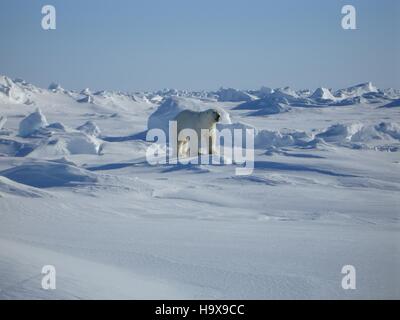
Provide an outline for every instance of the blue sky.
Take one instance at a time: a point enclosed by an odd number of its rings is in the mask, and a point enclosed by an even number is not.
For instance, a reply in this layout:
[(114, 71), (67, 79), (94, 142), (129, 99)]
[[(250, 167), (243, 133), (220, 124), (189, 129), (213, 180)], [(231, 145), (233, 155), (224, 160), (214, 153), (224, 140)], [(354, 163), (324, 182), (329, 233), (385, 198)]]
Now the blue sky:
[[(71, 90), (89, 87), (93, 89), (116, 89), (130, 91), (168, 88), (191, 89), (216, 89), (220, 87), (257, 88), (263, 85), (277, 87), (289, 85), (295, 88), (315, 88), (321, 86), (336, 88), (367, 81), (371, 81), (380, 87), (400, 87), (400, 22), (400, 0), (351, 0), (347, 1), (331, 0), (282, 0), (278, 1), (258, 0), (203, 0), (199, 1), (187, 0), (80, 0), (49, 0), (43, 1), (29, 0), (2, 0), (0, 6), (0, 74), (21, 78), (45, 88), (52, 80)], [(46, 4), (55, 5), (57, 12), (57, 30), (45, 31), (41, 28), (41, 7)], [(357, 30), (342, 30), (341, 25), (341, 7), (346, 4), (355, 5), (357, 12)]]

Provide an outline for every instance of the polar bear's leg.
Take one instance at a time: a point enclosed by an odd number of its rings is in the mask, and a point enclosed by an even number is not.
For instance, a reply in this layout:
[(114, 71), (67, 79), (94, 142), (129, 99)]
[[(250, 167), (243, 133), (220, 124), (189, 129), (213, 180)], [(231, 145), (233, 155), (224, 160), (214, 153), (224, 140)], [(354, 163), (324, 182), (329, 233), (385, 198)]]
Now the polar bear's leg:
[(183, 150), (185, 142), (186, 141), (178, 141), (177, 144), (177, 158), (179, 158), (183, 156)]
[(215, 129), (211, 129), (209, 132), (209, 154), (215, 154), (216, 152), (216, 133)]
[(207, 129), (202, 128), (200, 131), (200, 135), (198, 141), (198, 155), (207, 154), (209, 151), (209, 130)]
[(177, 158), (185, 157), (189, 157), (190, 156), (189, 151), (190, 151), (189, 146), (189, 139), (185, 139), (187, 140), (179, 140), (177, 144)]

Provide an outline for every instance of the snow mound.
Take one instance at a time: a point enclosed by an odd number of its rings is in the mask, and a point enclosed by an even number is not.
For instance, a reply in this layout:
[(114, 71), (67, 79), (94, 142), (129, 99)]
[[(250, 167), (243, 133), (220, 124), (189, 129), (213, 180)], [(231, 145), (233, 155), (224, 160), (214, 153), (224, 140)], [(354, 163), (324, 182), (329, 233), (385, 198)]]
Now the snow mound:
[(260, 130), (257, 134), (255, 138), (255, 148), (259, 149), (270, 148), (278, 148), (292, 146), (305, 147), (311, 140), (312, 142), (313, 137), (302, 131), (278, 131)]
[(43, 161), (39, 161), (21, 165), (16, 167), (5, 170), (0, 172), (0, 176), (3, 176), (18, 183), (38, 188), (58, 187), (65, 186), (72, 186), (96, 183), (98, 180), (96, 175), (86, 170), (68, 164), (62, 163)]
[(79, 97), (75, 97), (78, 103), (86, 103), (93, 104), (97, 106), (101, 107), (111, 112), (124, 112), (133, 113), (136, 115), (140, 112), (146, 112), (153, 106), (151, 102), (144, 96), (118, 91), (108, 91), (104, 90), (95, 92), (96, 93), (91, 94), (89, 90), (84, 90)]
[(268, 87), (264, 86), (262, 86), (259, 90), (252, 92), (250, 93), (252, 93), (259, 98), (261, 98), (261, 99), (266, 97), (274, 92), (274, 90)]
[(75, 130), (67, 128), (61, 123), (56, 122), (48, 125), (45, 117), (39, 108), (36, 111), (25, 118), (21, 121), (19, 129), (19, 135), (23, 137), (28, 137), (34, 133), (40, 131), (45, 138), (38, 147), (37, 147), (29, 154), (32, 156), (44, 158), (48, 159), (49, 158), (68, 155), (81, 154), (92, 154), (97, 155), (101, 152), (102, 142), (97, 137), (101, 134), (100, 130), (94, 122), (88, 121), (84, 124)]
[(257, 132), (256, 128), (248, 124), (241, 122), (234, 122), (236, 123), (227, 124), (223, 124), (221, 123), (217, 124), (217, 145), (223, 146), (225, 143), (224, 139), (222, 137), (224, 136), (224, 132), (229, 129), (231, 137), (234, 139), (235, 136), (233, 131), (238, 129), (242, 131), (242, 144), (243, 148), (245, 146), (246, 138), (246, 129), (248, 129), (253, 130), (254, 134), (255, 137), (257, 133)]
[(400, 107), (400, 99), (397, 99), (393, 101), (381, 107), (384, 108), (389, 108)]
[(48, 90), (49, 90), (55, 93), (59, 92), (61, 93), (65, 93), (66, 91), (65, 89), (60, 86), (60, 84), (53, 82), (48, 86)]
[(161, 103), (164, 98), (163, 96), (156, 94), (152, 95), (151, 94), (148, 98), (151, 103), (153, 103), (157, 104)]
[(309, 98), (307, 97), (311, 96), (312, 92), (308, 89), (302, 89), (296, 92), (296, 94), (301, 98)]
[(322, 139), (328, 143), (333, 143), (354, 148), (379, 148), (383, 150), (382, 146), (393, 147), (388, 149), (398, 150), (398, 142), (400, 139), (400, 126), (396, 123), (382, 122), (377, 125), (369, 124), (363, 124), (359, 122), (354, 123), (346, 124), (336, 124), (331, 126), (324, 131), (316, 135), (316, 138)]
[(82, 103), (88, 103), (93, 104), (94, 102), (94, 100), (92, 96), (90, 95), (85, 95), (85, 96), (77, 100), (77, 102)]
[[(190, 110), (199, 112), (204, 111), (208, 109), (213, 108), (213, 105), (204, 101), (196, 99), (191, 98), (177, 97), (169, 97), (159, 106), (155, 112), (151, 114), (148, 120), (148, 129), (160, 129), (167, 133), (168, 131), (169, 121), (172, 121), (181, 111), (186, 110)], [(220, 123), (231, 123), (230, 117), (228, 113), (224, 110), (220, 108), (217, 108), (221, 115)]]
[(363, 124), (356, 122), (358, 123), (344, 124), (335, 124), (331, 126), (321, 133), (317, 134), (316, 137), (322, 139), (326, 142), (334, 142), (343, 141), (348, 140), (346, 141), (351, 141), (352, 137), (356, 134), (363, 128)]
[(23, 103), (27, 102), (28, 99), (23, 89), (16, 83), (9, 78), (5, 76), (0, 76), (0, 101), (6, 102), (17, 103)]
[(32, 113), (26, 117), (20, 122), (19, 127), (19, 135), (22, 137), (26, 137), (30, 135), (39, 129), (42, 128), (46, 127), (48, 124), (46, 119), (39, 108), (34, 112)]
[(400, 90), (392, 88), (386, 88), (388, 89), (383, 89), (382, 92), (384, 94), (385, 98), (394, 100), (399, 99), (400, 99)]
[(77, 126), (77, 130), (84, 132), (89, 135), (92, 136), (97, 137), (101, 135), (101, 131), (97, 125), (93, 122), (91, 121), (87, 121), (86, 123), (78, 127)]
[(46, 129), (53, 129), (65, 132), (68, 130), (66, 126), (63, 123), (59, 122), (54, 122), (56, 123), (52, 123), (47, 126)]
[(218, 101), (225, 102), (234, 102), (249, 101), (253, 100), (253, 97), (249, 94), (245, 92), (236, 89), (230, 88), (226, 89), (222, 88), (220, 90), (216, 92), (217, 98), (218, 96)]
[(92, 94), (89, 88), (84, 88), (86, 89), (81, 90), (80, 94), (82, 95), (86, 95), (87, 96)]
[(333, 106), (348, 106), (355, 105), (363, 103), (367, 103), (368, 101), (362, 97), (358, 96), (354, 96), (356, 97), (352, 97), (343, 99), (338, 99), (334, 102), (328, 105)]
[(7, 178), (3, 176), (0, 176), (0, 199), (2, 196), (2, 194), (7, 194), (15, 196), (27, 197), (32, 198), (41, 198), (47, 195), (46, 193), (39, 189), (34, 188), (14, 181)]
[(290, 109), (287, 104), (290, 103), (284, 98), (279, 98), (268, 96), (269, 97), (248, 102), (241, 104), (234, 109), (239, 110), (257, 110), (247, 115), (250, 116), (260, 116), (276, 114), (286, 112)]
[(338, 90), (335, 94), (336, 97), (343, 98), (347, 98), (358, 97), (368, 93), (374, 93), (378, 92), (378, 90), (371, 82), (367, 82), (365, 83), (364, 83), (353, 86), (343, 89)]
[(310, 97), (311, 99), (320, 100), (336, 100), (336, 99), (330, 91), (330, 90), (326, 88), (320, 87), (319, 89), (318, 87)]
[(278, 88), (274, 90), (273, 94), (278, 97), (291, 98), (299, 98), (299, 96), (296, 91), (289, 87), (286, 87), (282, 88)]
[(49, 139), (43, 141), (41, 145), (39, 146), (28, 155), (32, 157), (50, 159), (56, 157), (64, 156), (68, 155), (87, 154), (97, 155), (100, 153), (102, 146), (102, 142), (95, 137), (96, 136), (89, 135), (84, 132), (66, 131), (68, 132), (54, 132)]
[(0, 155), (2, 155), (14, 157), (23, 157), (27, 155), (34, 150), (37, 145), (32, 143), (24, 143), (10, 139), (4, 139), (0, 138)]
[(400, 140), (400, 125), (396, 123), (388, 122), (382, 122), (375, 127), (377, 131), (382, 132), (389, 135), (393, 138), (399, 140)]
[(70, 134), (58, 139), (57, 143), (67, 150), (66, 154), (91, 154), (98, 155), (101, 149), (101, 144), (95, 137), (84, 134), (74, 133), (70, 133)]

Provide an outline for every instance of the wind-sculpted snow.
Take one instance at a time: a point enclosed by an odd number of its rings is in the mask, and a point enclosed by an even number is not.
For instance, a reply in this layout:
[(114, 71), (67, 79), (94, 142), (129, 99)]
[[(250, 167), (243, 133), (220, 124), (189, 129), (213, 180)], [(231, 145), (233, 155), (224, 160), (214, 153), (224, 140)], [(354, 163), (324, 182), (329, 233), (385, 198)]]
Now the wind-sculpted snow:
[(60, 187), (92, 184), (98, 181), (95, 174), (80, 168), (64, 163), (45, 161), (33, 161), (35, 162), (25, 164), (2, 171), (0, 171), (0, 175), (17, 182), (21, 184), (27, 185), (38, 188)]
[(99, 154), (101, 150), (102, 142), (96, 138), (90, 135), (80, 132), (53, 132), (48, 139), (44, 139), (42, 143), (33, 150), (29, 155), (31, 157), (42, 158), (44, 159), (55, 158), (68, 155), (89, 154), (95, 155)]
[[(19, 127), (19, 136), (26, 138), (41, 138), (40, 144), (36, 142), (29, 153), (30, 157), (42, 158), (46, 159), (73, 154), (99, 154), (103, 143), (96, 137), (100, 135), (100, 130), (94, 122), (88, 121), (84, 124), (80, 126), (75, 130), (67, 127), (62, 123), (59, 122), (48, 124), (46, 118), (39, 108), (38, 110), (28, 116), (21, 121)], [(22, 149), (27, 149), (20, 142), (9, 140), (3, 140), (0, 146), (0, 150), (7, 145), (16, 149), (15, 156), (22, 153)], [(11, 155), (10, 151), (6, 152)]]
[(343, 98), (343, 97), (348, 98), (361, 96), (365, 94), (372, 93), (377, 93), (378, 89), (370, 82), (365, 82), (367, 83), (364, 83), (353, 86), (343, 89), (338, 90), (335, 94), (336, 97)]
[(316, 89), (311, 95), (308, 90), (295, 91), (289, 87), (275, 89), (268, 93), (266, 93), (259, 99), (243, 103), (236, 107), (239, 110), (256, 110), (247, 115), (254, 116), (263, 116), (285, 112), (289, 111), (293, 107), (310, 107), (315, 108), (358, 105), (363, 104), (379, 104), (391, 102), (387, 107), (396, 106), (396, 101), (392, 101), (397, 96), (397, 91), (393, 90), (385, 91), (380, 91), (370, 83), (366, 83), (333, 92), (329, 89), (321, 87)]
[(292, 146), (295, 147), (303, 147), (308, 145), (312, 141), (312, 137), (305, 132), (299, 131), (289, 131), (285, 132), (277, 131), (262, 130), (257, 133), (255, 140), (255, 147), (261, 149), (288, 147)]
[(260, 116), (276, 114), (286, 112), (290, 110), (289, 103), (288, 99), (283, 98), (279, 98), (271, 96), (268, 97), (244, 103), (235, 108), (238, 110), (253, 110), (247, 115), (252, 116)]
[(8, 138), (1, 138), (1, 135), (0, 137), (0, 156), (21, 157), (27, 156), (30, 153), (38, 146), (38, 143), (30, 142), (22, 142)]
[(333, 125), (315, 136), (324, 140), (325, 142), (338, 144), (354, 148), (370, 148), (380, 150), (398, 151), (400, 147), (400, 126), (396, 123), (381, 122), (381, 123), (374, 125), (372, 124), (366, 125), (359, 122), (355, 122), (350, 124), (337, 124)]
[[(97, 91), (89, 89), (74, 91), (55, 85), (45, 90), (23, 81), (2, 78), (0, 84), (0, 173), (0, 299), (131, 298), (277, 299), (337, 298), (341, 299), (400, 298), (399, 232), (400, 180), (400, 116), (397, 106), (400, 93), (397, 89), (378, 89), (368, 83), (336, 91), (322, 87), (316, 90), (284, 88), (227, 91), (196, 91), (169, 89), (146, 92)], [(170, 120), (183, 110), (201, 111), (212, 108), (220, 110), (224, 120), (216, 128), (234, 136), (235, 130), (242, 134), (242, 153), (254, 151), (252, 174), (237, 175), (235, 170), (244, 164), (236, 160), (229, 146), (219, 149), (216, 154), (189, 158), (193, 162), (150, 163), (146, 156), (149, 148), (157, 147), (162, 156), (169, 152), (168, 144), (161, 146), (146, 140), (147, 129), (155, 128), (166, 129)], [(57, 290), (46, 291), (39, 286), (42, 266), (54, 264), (57, 270)], [(343, 290), (341, 269), (344, 264), (353, 264), (357, 270), (357, 290)], [(246, 145), (246, 130), (254, 131), (254, 144)], [(224, 136), (217, 143), (225, 147)]]
[(16, 182), (5, 177), (0, 175), (0, 198), (6, 196), (10, 196), (19, 197), (17, 196), (32, 198), (42, 198), (50, 195), (43, 191), (39, 189), (23, 184)]
[(400, 107), (400, 99), (397, 99), (389, 103), (384, 105), (384, 106), (381, 107), (384, 108), (391, 108)]
[(218, 97), (218, 101), (227, 102), (233, 102), (250, 101), (254, 99), (251, 95), (245, 92), (231, 88), (226, 89), (222, 88), (220, 90), (215, 93)]

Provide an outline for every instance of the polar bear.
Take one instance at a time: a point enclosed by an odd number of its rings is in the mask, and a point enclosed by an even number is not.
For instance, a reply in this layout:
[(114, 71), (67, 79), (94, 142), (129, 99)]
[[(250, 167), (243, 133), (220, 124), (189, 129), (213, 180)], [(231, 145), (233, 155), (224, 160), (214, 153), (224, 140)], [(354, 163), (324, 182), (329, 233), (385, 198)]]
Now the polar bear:
[[(204, 111), (198, 112), (189, 110), (185, 110), (179, 113), (174, 119), (177, 123), (177, 157), (200, 155), (204, 149), (204, 143), (209, 154), (215, 153), (216, 133), (216, 123), (221, 119), (221, 115), (216, 109), (209, 109)], [(197, 135), (189, 137), (190, 133)], [(189, 129), (191, 130), (184, 130)]]

